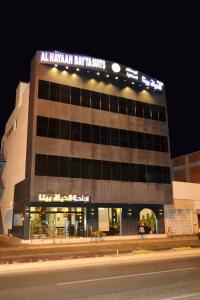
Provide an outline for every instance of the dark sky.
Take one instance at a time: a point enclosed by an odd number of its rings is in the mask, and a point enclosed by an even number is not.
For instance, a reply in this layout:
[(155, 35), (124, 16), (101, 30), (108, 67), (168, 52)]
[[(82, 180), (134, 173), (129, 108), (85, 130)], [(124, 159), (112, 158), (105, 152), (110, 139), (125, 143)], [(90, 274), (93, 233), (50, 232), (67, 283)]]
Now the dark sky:
[(171, 144), (171, 151), (172, 157), (195, 151), (200, 150), (200, 136), (198, 132), (199, 108), (199, 53), (199, 23), (198, 8), (194, 6), (196, 1), (190, 1), (190, 6), (186, 6), (180, 1), (181, 5), (163, 4), (171, 1), (148, 2), (135, 5), (141, 1), (119, 1), (120, 5), (114, 0), (112, 5), (107, 6), (109, 1), (94, 1), (81, 4), (77, 2), (72, 6), (66, 1), (64, 5), (49, 2), (43, 6), (35, 2), (25, 10), (19, 4), (11, 10), (6, 8), (0, 12), (5, 18), (0, 20), (1, 30), (1, 46), (0, 50), (1, 60), (0, 117), (0, 137), (2, 136), (6, 121), (14, 107), (15, 99), (15, 90), (19, 81), (29, 82), (30, 62), (36, 50), (59, 50), (66, 52), (85, 54), (118, 62), (137, 69), (164, 82), (166, 87)]

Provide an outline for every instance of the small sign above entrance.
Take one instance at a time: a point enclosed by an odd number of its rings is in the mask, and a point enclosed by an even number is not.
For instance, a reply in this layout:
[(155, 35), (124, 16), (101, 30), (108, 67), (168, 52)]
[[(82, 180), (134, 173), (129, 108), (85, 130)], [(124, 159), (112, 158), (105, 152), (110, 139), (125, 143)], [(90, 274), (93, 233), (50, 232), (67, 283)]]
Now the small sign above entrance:
[(73, 194), (68, 195), (54, 194), (39, 194), (38, 197), (38, 201), (51, 202), (63, 202), (67, 201), (78, 202), (88, 202), (90, 201), (90, 197), (89, 196), (85, 196), (81, 195), (82, 196), (76, 195), (71, 195)]

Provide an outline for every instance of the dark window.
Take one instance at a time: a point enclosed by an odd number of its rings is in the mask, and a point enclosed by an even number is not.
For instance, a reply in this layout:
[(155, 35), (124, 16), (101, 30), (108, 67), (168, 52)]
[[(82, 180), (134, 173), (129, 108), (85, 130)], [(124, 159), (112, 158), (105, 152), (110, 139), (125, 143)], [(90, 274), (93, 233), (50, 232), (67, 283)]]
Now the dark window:
[(162, 179), (162, 183), (170, 183), (171, 182), (170, 173), (170, 169), (167, 167), (161, 167)]
[(101, 137), (100, 139), (101, 135), (101, 129), (100, 131), (101, 127), (100, 126), (92, 125), (91, 126), (91, 142), (96, 144), (100, 144), (101, 142)]
[(78, 141), (80, 141), (80, 123), (72, 122), (71, 123), (71, 140)]
[(58, 156), (53, 156), (49, 155), (48, 157), (47, 170), (47, 176), (51, 176), (56, 177), (59, 175), (58, 168)]
[(110, 129), (111, 141), (111, 145), (115, 146), (119, 146), (119, 129), (111, 128)]
[(135, 115), (135, 101), (131, 100), (127, 100), (129, 99), (125, 100), (127, 101), (127, 114), (130, 115)]
[(145, 134), (146, 148), (148, 150), (153, 150), (153, 140), (152, 142), (153, 137), (152, 139), (152, 134)]
[(102, 179), (105, 180), (111, 180), (111, 162), (107, 161), (102, 161)]
[(109, 95), (105, 94), (101, 94), (101, 110), (109, 111)]
[(138, 132), (137, 133), (137, 145), (138, 149), (145, 149), (145, 137), (144, 133)]
[(155, 167), (150, 165), (147, 165), (146, 172), (147, 170), (146, 176), (147, 182), (151, 183), (155, 182)]
[(99, 160), (92, 160), (92, 165), (91, 163), (92, 169), (91, 167), (92, 171), (91, 178), (94, 179), (101, 179), (101, 161)]
[(50, 82), (50, 94), (49, 99), (54, 101), (58, 101), (59, 103), (60, 99), (60, 85), (56, 83)]
[(82, 89), (81, 92), (81, 106), (88, 107), (90, 107), (90, 91)]
[(110, 111), (112, 112), (116, 112), (117, 114), (118, 110), (118, 97), (114, 96), (111, 95), (110, 98)]
[(80, 105), (80, 89), (78, 88), (72, 87), (71, 90), (71, 104), (78, 105)]
[(90, 179), (91, 177), (91, 160), (87, 159), (81, 159), (81, 178), (83, 178)]
[(159, 137), (161, 138), (161, 151), (166, 152), (168, 152), (168, 138), (164, 136)]
[(138, 165), (138, 176), (139, 182), (146, 182), (146, 166), (144, 165)]
[(150, 104), (146, 103), (143, 103), (144, 113), (144, 118), (148, 118), (151, 119), (151, 109)]
[(166, 121), (166, 118), (165, 107), (159, 106), (159, 120), (162, 121)]
[(57, 119), (49, 118), (49, 126), (48, 133), (48, 137), (57, 138), (59, 138), (59, 120)]
[(129, 171), (129, 164), (127, 163), (121, 163), (121, 180), (124, 181), (128, 181), (130, 180)]
[(90, 134), (90, 125), (88, 124), (81, 124), (81, 141), (85, 142), (89, 142), (91, 141)]
[(63, 156), (59, 157), (59, 176), (62, 177), (69, 177), (69, 158), (67, 157), (61, 157)]
[(143, 103), (141, 102), (136, 101), (135, 104), (136, 102), (136, 116), (141, 117), (143, 117)]
[(151, 104), (151, 109), (152, 119), (155, 120), (159, 120), (159, 116), (158, 111), (159, 113), (158, 108), (158, 106), (153, 104)]
[(60, 100), (61, 102), (70, 104), (70, 87), (69, 87), (65, 85), (60, 85)]
[(130, 181), (137, 182), (139, 182), (139, 168), (137, 164), (130, 164), (129, 169), (130, 167)]
[(80, 158), (70, 158), (70, 177), (73, 178), (80, 178)]
[(43, 99), (49, 99), (49, 83), (48, 81), (40, 80), (39, 79), (38, 94), (38, 98)]
[(61, 139), (70, 140), (70, 121), (68, 121), (60, 120), (60, 133), (59, 138)]
[(36, 153), (35, 160), (35, 175), (46, 176), (47, 172), (47, 155), (37, 154)]
[(120, 146), (123, 147), (128, 147), (128, 131), (120, 129), (119, 132), (120, 130)]
[(48, 134), (48, 118), (46, 117), (37, 116), (37, 136), (41, 136), (46, 137)]
[(125, 99), (121, 98), (119, 98), (119, 113), (123, 114), (127, 114), (127, 101)]
[(128, 131), (128, 135), (129, 145), (130, 148), (137, 148), (137, 133), (133, 131)]
[(153, 140), (152, 138), (153, 144), (153, 150), (156, 151), (160, 151), (160, 136), (156, 135), (153, 135)]
[(91, 108), (98, 109), (100, 109), (100, 93), (95, 92), (91, 92)]
[(110, 128), (106, 127), (101, 127), (101, 144), (109, 145), (110, 143)]
[(112, 180), (119, 180), (121, 179), (120, 172), (120, 163), (118, 162), (113, 162), (111, 163), (112, 165), (112, 173), (111, 177), (112, 175)]

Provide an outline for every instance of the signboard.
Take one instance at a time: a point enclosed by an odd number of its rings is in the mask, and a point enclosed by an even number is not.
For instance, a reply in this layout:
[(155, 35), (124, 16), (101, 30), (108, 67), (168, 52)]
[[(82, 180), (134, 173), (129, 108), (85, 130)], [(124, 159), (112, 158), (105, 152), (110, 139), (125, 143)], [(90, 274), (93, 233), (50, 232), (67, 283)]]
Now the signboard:
[(39, 194), (38, 197), (38, 201), (49, 202), (63, 202), (67, 201), (76, 202), (88, 202), (90, 201), (90, 197), (89, 196), (85, 196), (81, 195), (82, 196), (76, 195), (71, 195), (73, 194), (68, 195), (54, 194)]

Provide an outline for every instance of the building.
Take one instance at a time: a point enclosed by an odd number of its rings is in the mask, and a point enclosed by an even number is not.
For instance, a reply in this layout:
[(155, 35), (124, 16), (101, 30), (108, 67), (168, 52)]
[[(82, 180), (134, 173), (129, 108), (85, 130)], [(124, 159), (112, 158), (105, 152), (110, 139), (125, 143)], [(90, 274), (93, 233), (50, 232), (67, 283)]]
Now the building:
[(2, 183), (1, 210), (3, 229), (5, 233), (12, 228), (12, 233), (23, 238), (85, 236), (90, 235), (92, 231), (102, 231), (109, 235), (119, 235), (138, 234), (142, 226), (146, 233), (165, 233), (164, 214), (164, 205), (172, 204), (172, 191), (170, 171), (170, 158), (168, 128), (165, 93), (163, 83), (129, 67), (101, 59), (57, 52), (38, 51), (33, 59), (31, 66), (30, 83), (20, 83), (17, 91), (15, 108), (7, 124), (1, 145), (1, 151), (5, 161), (2, 173)]

